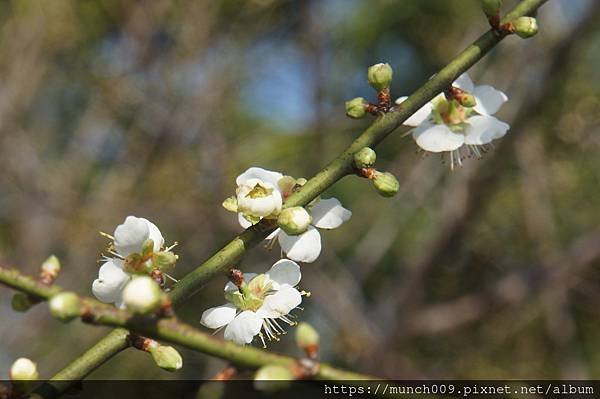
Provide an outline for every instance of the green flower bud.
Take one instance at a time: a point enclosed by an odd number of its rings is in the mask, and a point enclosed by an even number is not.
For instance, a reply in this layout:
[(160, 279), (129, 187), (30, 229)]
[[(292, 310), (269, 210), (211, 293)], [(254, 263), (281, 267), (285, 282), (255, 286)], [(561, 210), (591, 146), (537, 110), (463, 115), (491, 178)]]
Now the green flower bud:
[(18, 358), (12, 365), (9, 372), (10, 379), (14, 381), (26, 381), (37, 380), (39, 376), (37, 369), (37, 365), (29, 359), (25, 358)]
[(170, 269), (174, 266), (177, 261), (178, 257), (173, 252), (169, 251), (162, 251), (154, 254), (152, 258), (152, 262), (154, 267), (164, 271)]
[(282, 210), (277, 220), (278, 225), (289, 235), (298, 235), (304, 233), (308, 228), (312, 220), (312, 219), (308, 212), (301, 206), (287, 208)]
[(13, 310), (17, 311), (18, 312), (25, 312), (31, 308), (34, 305), (27, 295), (23, 293), (15, 293), (12, 298), (11, 305)]
[(497, 16), (499, 12), (503, 2), (503, 0), (481, 0), (480, 2), (483, 10), (487, 17), (492, 17)]
[(301, 322), (297, 326), (295, 335), (296, 343), (300, 348), (306, 348), (310, 346), (318, 346), (320, 338), (319, 333), (309, 324), (305, 322)]
[(354, 163), (356, 167), (360, 169), (365, 168), (369, 168), (373, 166), (376, 160), (376, 155), (375, 151), (368, 147), (365, 147), (360, 150), (354, 154)]
[(151, 278), (147, 276), (141, 276), (132, 279), (126, 286), (123, 292), (123, 301), (127, 309), (133, 311), (134, 313), (147, 314), (157, 310), (161, 303), (163, 293), (158, 284)]
[(79, 297), (77, 294), (70, 292), (65, 292), (54, 295), (49, 301), (49, 306), (52, 316), (64, 322), (68, 322), (80, 316), (81, 314), (81, 302)]
[(379, 194), (385, 197), (392, 197), (398, 192), (399, 188), (399, 183), (395, 176), (388, 172), (377, 172), (372, 180), (375, 187)]
[(266, 365), (257, 370), (254, 379), (254, 388), (258, 390), (258, 391), (270, 393), (285, 389), (289, 387), (291, 382), (294, 378), (291, 372), (288, 368), (278, 365)]
[(58, 259), (55, 255), (51, 255), (50, 257), (43, 262), (41, 267), (42, 273), (46, 273), (53, 276), (57, 276), (61, 269), (61, 265), (59, 260)]
[(384, 89), (389, 87), (391, 83), (393, 75), (393, 71), (391, 67), (388, 63), (380, 63), (372, 66), (368, 68), (368, 81), (371, 86), (378, 91), (382, 91)]
[(365, 99), (361, 97), (357, 97), (345, 103), (346, 113), (347, 116), (354, 119), (358, 119), (362, 118), (366, 115), (366, 111), (367, 103)]
[(157, 366), (167, 371), (172, 372), (176, 371), (182, 368), (183, 362), (181, 356), (176, 349), (170, 346), (157, 345), (149, 348), (148, 350), (152, 356)]
[(231, 196), (223, 201), (222, 206), (227, 210), (231, 212), (237, 212), (238, 210), (237, 197), (235, 196)]
[(530, 17), (520, 17), (513, 21), (513, 24), (515, 29), (515, 33), (522, 38), (529, 38), (535, 35), (538, 31), (538, 27), (536, 18)]

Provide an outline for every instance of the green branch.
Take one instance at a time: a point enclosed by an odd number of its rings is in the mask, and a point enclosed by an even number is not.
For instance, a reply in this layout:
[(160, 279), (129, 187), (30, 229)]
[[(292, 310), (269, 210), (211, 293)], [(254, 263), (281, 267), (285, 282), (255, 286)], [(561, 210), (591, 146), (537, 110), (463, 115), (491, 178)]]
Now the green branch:
[[(95, 362), (100, 359), (106, 361), (115, 353), (127, 347), (129, 331), (148, 337), (176, 344), (213, 356), (221, 358), (240, 366), (255, 369), (265, 365), (276, 364), (291, 368), (301, 368), (299, 359), (272, 353), (264, 350), (249, 346), (241, 346), (231, 342), (218, 339), (174, 318), (157, 318), (153, 316), (136, 315), (126, 310), (122, 310), (88, 297), (80, 297), (81, 305), (77, 313), (85, 323), (118, 327), (105, 339), (101, 341), (102, 347), (97, 345), (56, 376), (52, 380), (69, 380), (95, 368)], [(0, 283), (43, 300), (48, 300), (64, 290), (57, 286), (45, 286), (32, 278), (24, 275), (15, 270), (10, 270), (0, 267)], [(316, 373), (305, 377), (321, 379), (363, 380), (376, 379), (375, 377), (338, 369), (326, 364), (319, 364), (315, 366)], [(53, 386), (42, 386), (38, 393), (44, 392), (52, 394), (60, 391), (69, 384), (52, 384)]]
[[(349, 146), (345, 151), (305, 184), (300, 190), (288, 198), (285, 206), (293, 206), (304, 205), (322, 193), (341, 178), (353, 172), (352, 165), (353, 153), (366, 146), (373, 147), (379, 143), (421, 107), (450, 85), (462, 73), (466, 71), (504, 38), (489, 30), (462, 52), (458, 56), (415, 92), (394, 111), (380, 117)], [(178, 282), (171, 293), (171, 297), (174, 303), (179, 303), (192, 295), (213, 276), (224, 271), (237, 261), (245, 252), (267, 236), (269, 229), (262, 230), (260, 225), (248, 229), (229, 243), (205, 262)], [(96, 345), (80, 358), (89, 357), (88, 366), (95, 362), (96, 368), (113, 354), (122, 349), (124, 344), (119, 345), (118, 341), (126, 341), (120, 334), (111, 334), (101, 341), (102, 346)], [(503, 22), (534, 13), (546, 0), (523, 0), (504, 18)], [(75, 379), (81, 379), (95, 367), (81, 369), (80, 373), (75, 372), (71, 365), (55, 376), (64, 375), (66, 370), (70, 370), (68, 377)]]

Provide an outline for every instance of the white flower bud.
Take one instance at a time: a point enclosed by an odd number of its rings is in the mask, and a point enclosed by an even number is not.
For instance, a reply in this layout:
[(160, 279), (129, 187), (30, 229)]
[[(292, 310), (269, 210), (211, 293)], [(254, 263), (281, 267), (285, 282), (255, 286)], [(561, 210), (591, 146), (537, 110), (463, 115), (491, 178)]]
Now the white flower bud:
[(360, 169), (365, 168), (369, 168), (373, 166), (376, 160), (376, 155), (375, 151), (368, 147), (365, 147), (360, 150), (354, 154), (354, 163), (356, 167)]
[(289, 387), (290, 383), (294, 378), (290, 370), (284, 366), (276, 365), (266, 365), (257, 370), (254, 379), (254, 388), (258, 390), (258, 391), (272, 393)]
[(522, 38), (529, 38), (535, 35), (538, 31), (538, 27), (536, 18), (530, 17), (521, 17), (516, 19), (513, 23), (515, 29), (515, 33)]
[(170, 346), (157, 345), (149, 348), (148, 350), (152, 356), (157, 366), (167, 371), (172, 372), (176, 371), (182, 368), (183, 362), (181, 356), (176, 349)]
[(77, 294), (70, 292), (65, 292), (54, 295), (49, 301), (49, 306), (52, 316), (64, 322), (68, 322), (80, 316), (81, 314), (81, 302), (79, 297)]
[(389, 87), (391, 83), (393, 75), (393, 71), (391, 67), (388, 63), (380, 63), (372, 66), (368, 68), (368, 81), (370, 85), (378, 91), (382, 91), (384, 89)]
[(345, 103), (346, 115), (351, 118), (356, 119), (363, 118), (366, 114), (366, 108), (368, 104), (366, 100), (362, 97), (358, 97), (348, 101)]
[(18, 358), (12, 365), (10, 369), (9, 375), (11, 380), (19, 381), (28, 380), (37, 380), (39, 376), (37, 369), (37, 365), (29, 359), (25, 358)]
[(151, 278), (147, 276), (141, 276), (133, 279), (127, 284), (123, 292), (123, 301), (127, 309), (128, 309), (136, 313), (144, 314), (153, 312), (160, 306), (163, 293), (158, 284)]
[(312, 220), (311, 215), (302, 207), (292, 207), (282, 210), (277, 220), (279, 227), (283, 229), (287, 234), (292, 235), (298, 235), (304, 233), (308, 228)]
[(385, 197), (392, 197), (398, 192), (399, 188), (399, 183), (395, 176), (388, 172), (377, 172), (372, 180), (375, 187), (379, 194)]

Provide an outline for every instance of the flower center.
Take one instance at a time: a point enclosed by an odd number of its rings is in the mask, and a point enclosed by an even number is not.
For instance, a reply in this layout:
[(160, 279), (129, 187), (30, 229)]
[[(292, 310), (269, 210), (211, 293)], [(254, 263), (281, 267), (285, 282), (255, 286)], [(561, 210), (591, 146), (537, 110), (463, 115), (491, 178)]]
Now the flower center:
[(256, 311), (262, 306), (265, 298), (272, 293), (272, 283), (265, 274), (259, 274), (247, 283), (243, 282), (237, 291), (233, 291), (225, 293), (225, 298), (233, 304), (239, 309), (243, 311), (247, 310)]
[(434, 123), (447, 125), (453, 132), (462, 132), (466, 126), (466, 122), (471, 113), (471, 109), (462, 106), (455, 100), (449, 101), (445, 99), (439, 99), (434, 104), (433, 117)]
[(273, 189), (268, 188), (264, 187), (259, 183), (258, 182), (246, 196), (252, 199), (268, 197), (273, 191)]

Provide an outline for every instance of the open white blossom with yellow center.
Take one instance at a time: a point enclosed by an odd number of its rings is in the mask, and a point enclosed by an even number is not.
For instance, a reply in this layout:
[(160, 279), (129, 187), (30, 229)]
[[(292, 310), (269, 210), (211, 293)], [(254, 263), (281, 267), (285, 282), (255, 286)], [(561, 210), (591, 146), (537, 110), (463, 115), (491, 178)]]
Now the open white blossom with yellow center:
[(133, 275), (125, 270), (125, 260), (133, 255), (138, 255), (143, 253), (144, 249), (144, 244), (152, 240), (152, 252), (157, 253), (164, 246), (164, 239), (160, 231), (156, 225), (144, 218), (140, 218), (133, 216), (128, 216), (123, 223), (116, 228), (113, 236), (108, 236), (113, 238), (114, 257), (105, 258), (104, 262), (100, 268), (98, 278), (92, 283), (92, 291), (98, 300), (107, 303), (113, 303), (120, 308), (122, 304), (122, 294), (125, 287)]
[[(476, 104), (471, 108), (462, 106), (455, 100), (449, 100), (442, 94), (438, 95), (404, 122), (405, 125), (413, 126), (412, 135), (417, 145), (425, 151), (439, 153), (448, 152), (450, 156), (450, 164), (452, 169), (455, 164), (461, 164), (465, 156), (474, 156), (479, 158), (487, 149), (489, 143), (504, 136), (511, 126), (493, 116), (508, 99), (504, 93), (488, 85), (475, 86), (467, 73), (463, 73), (452, 85), (470, 94), (474, 97)], [(396, 100), (396, 104), (401, 104), (408, 97), (401, 97)]]
[(239, 344), (248, 344), (258, 335), (265, 346), (265, 337), (269, 340), (278, 340), (277, 336), (286, 333), (280, 322), (290, 325), (294, 325), (293, 317), (289, 313), (301, 304), (303, 293), (295, 289), (301, 278), (300, 268), (294, 261), (283, 259), (275, 263), (268, 272), (263, 274), (243, 273), (243, 281), (237, 286), (231, 282), (227, 283), (224, 290), (228, 304), (208, 309), (202, 313), (201, 324), (212, 329), (218, 329), (225, 328), (224, 338)]

